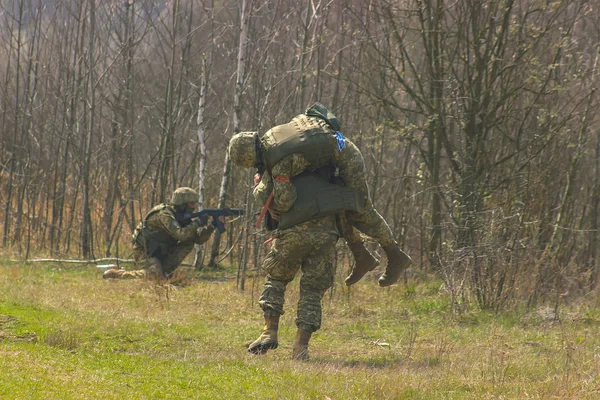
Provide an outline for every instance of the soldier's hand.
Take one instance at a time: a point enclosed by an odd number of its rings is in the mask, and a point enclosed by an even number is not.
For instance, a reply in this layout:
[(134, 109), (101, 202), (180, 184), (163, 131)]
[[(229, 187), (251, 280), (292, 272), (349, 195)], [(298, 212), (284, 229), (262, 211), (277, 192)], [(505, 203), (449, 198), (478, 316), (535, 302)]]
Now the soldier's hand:
[(206, 225), (208, 222), (208, 216), (200, 216), (194, 220), (194, 223), (198, 226), (196, 227), (201, 227), (206, 226)]
[(262, 174), (256, 173), (254, 176), (254, 184), (253, 188), (256, 188), (260, 182), (262, 178)]
[[(226, 223), (225, 222), (225, 217), (223, 216), (218, 216), (215, 220), (215, 218), (212, 219), (211, 226), (215, 228), (217, 227), (219, 221), (222, 224)], [(218, 223), (217, 221), (218, 219)]]

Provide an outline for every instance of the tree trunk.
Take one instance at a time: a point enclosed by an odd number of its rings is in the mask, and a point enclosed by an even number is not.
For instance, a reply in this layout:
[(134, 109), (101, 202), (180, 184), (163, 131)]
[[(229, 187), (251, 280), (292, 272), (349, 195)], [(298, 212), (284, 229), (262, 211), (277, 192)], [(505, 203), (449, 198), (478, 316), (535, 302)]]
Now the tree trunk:
[[(237, 64), (236, 85), (234, 99), (233, 126), (233, 133), (236, 134), (240, 132), (241, 105), (241, 98), (244, 90), (245, 68), (250, 12), (247, 8), (247, 0), (242, 0), (240, 19), (240, 31)], [(228, 151), (225, 157), (223, 171), (223, 176), (220, 188), (218, 208), (224, 208), (226, 203), (231, 164)], [(208, 265), (212, 268), (216, 268), (216, 259), (219, 252), (221, 237), (221, 232), (215, 231)]]
[(11, 157), (9, 162), (8, 183), (4, 219), (4, 224), (2, 246), (6, 247), (12, 219), (12, 206), (13, 188), (15, 185), (15, 175), (19, 164), (17, 161), (20, 150), (21, 141), (18, 135), (21, 116), (20, 90), (21, 70), (20, 66), (21, 62), (23, 20), (24, 6), (24, 1), (22, 0), (18, 2), (17, 36), (15, 64), (15, 96), (13, 136), (13, 147)]
[[(208, 79), (208, 69), (206, 63), (206, 57), (203, 57), (202, 64), (202, 76), (200, 88), (197, 123), (198, 129), (197, 131), (198, 141), (200, 148), (200, 153), (198, 167), (198, 192), (199, 196), (198, 203), (201, 209), (205, 207), (204, 200), (205, 178), (206, 162), (207, 156), (206, 152), (205, 133), (205, 127), (204, 114), (206, 98), (206, 90)], [(204, 245), (196, 245), (194, 264), (195, 269), (200, 269), (202, 266)]]
[(83, 183), (82, 194), (82, 216), (80, 242), (81, 253), (84, 259), (88, 259), (93, 258), (93, 242), (90, 199), (90, 184), (91, 140), (94, 134), (95, 112), (95, 76), (94, 72), (95, 64), (94, 50), (95, 30), (95, 0), (89, 0), (89, 23), (88, 62), (88, 107), (87, 111), (88, 123), (87, 129), (83, 129), (84, 134), (84, 138), (82, 158), (82, 179)]

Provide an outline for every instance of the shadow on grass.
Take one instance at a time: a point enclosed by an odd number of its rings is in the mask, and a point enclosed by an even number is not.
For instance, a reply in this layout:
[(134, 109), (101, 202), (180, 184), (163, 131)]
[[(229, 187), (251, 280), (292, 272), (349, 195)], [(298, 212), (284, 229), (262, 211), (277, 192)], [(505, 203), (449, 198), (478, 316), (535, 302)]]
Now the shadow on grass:
[(24, 332), (18, 333), (14, 331), (22, 324), (19, 319), (13, 316), (7, 315), (0, 315), (0, 342), (4, 341), (11, 342), (26, 342), (33, 343), (37, 341), (37, 334), (33, 332)]
[(232, 276), (207, 276), (201, 275), (196, 277), (195, 276), (195, 280), (209, 282), (224, 282), (233, 280), (236, 277)]
[(313, 359), (310, 362), (317, 365), (330, 366), (341, 368), (375, 369), (383, 369), (394, 368), (405, 365), (411, 361), (403, 357), (397, 356), (381, 356), (379, 357), (357, 358), (343, 359), (345, 360), (323, 358)]

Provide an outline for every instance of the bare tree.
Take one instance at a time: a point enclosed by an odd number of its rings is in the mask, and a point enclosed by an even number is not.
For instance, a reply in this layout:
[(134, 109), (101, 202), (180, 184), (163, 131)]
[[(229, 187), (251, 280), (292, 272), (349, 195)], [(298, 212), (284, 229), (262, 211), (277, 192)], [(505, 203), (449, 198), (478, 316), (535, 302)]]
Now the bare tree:
[[(242, 0), (240, 12), (240, 31), (237, 58), (236, 87), (235, 87), (233, 121), (233, 134), (240, 133), (241, 103), (241, 99), (244, 89), (245, 68), (248, 33), (252, 4), (248, 5), (246, 0)], [(227, 200), (227, 193), (231, 169), (230, 154), (226, 153), (224, 162), (223, 175), (220, 188), (218, 204), (219, 208), (224, 208)], [(221, 235), (219, 231), (215, 232), (210, 256), (208, 264), (212, 268), (216, 267), (216, 259), (219, 252)]]

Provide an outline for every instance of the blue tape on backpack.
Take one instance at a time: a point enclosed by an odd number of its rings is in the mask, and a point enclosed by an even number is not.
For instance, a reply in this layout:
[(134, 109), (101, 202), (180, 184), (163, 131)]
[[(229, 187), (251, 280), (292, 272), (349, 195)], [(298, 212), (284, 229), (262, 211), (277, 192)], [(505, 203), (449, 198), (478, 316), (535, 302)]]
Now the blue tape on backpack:
[(344, 136), (341, 132), (337, 131), (335, 133), (337, 141), (338, 148), (338, 152), (340, 152), (345, 148), (346, 144), (346, 140)]

